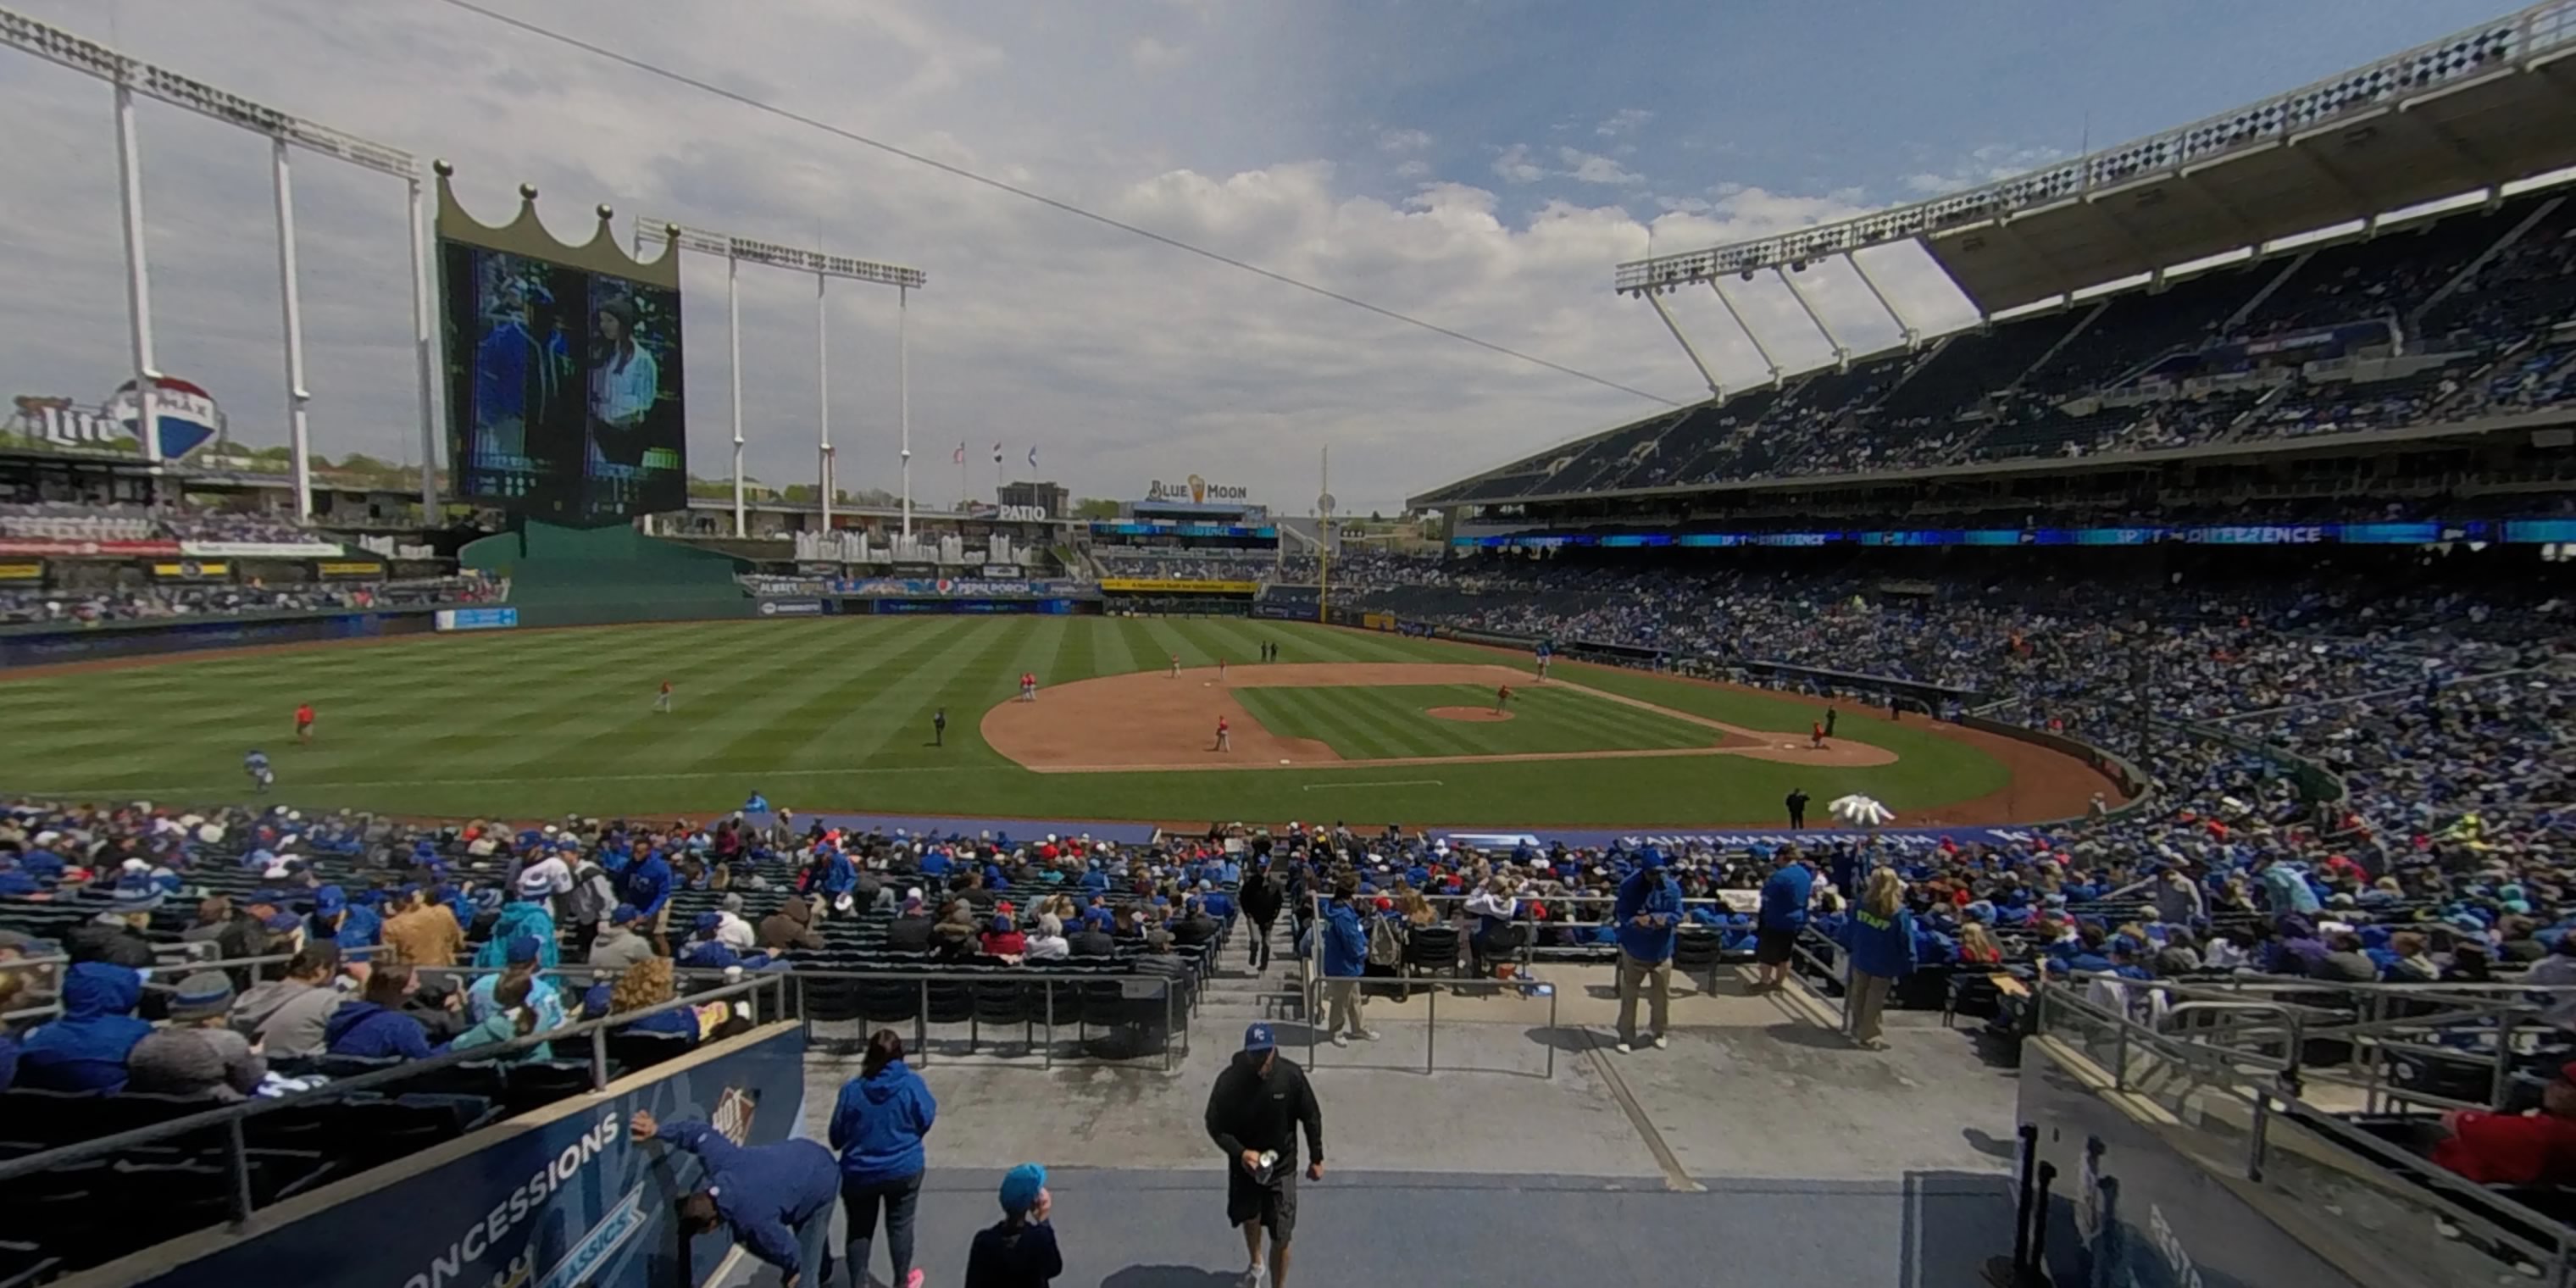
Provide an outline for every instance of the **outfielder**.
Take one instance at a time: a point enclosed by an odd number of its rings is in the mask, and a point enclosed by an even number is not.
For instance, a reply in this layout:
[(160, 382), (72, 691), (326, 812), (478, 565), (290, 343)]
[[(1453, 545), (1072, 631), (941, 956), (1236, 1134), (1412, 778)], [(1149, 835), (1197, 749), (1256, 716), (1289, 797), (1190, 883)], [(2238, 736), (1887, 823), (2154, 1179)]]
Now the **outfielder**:
[(1230, 726), (1227, 717), (1220, 716), (1216, 728), (1214, 752), (1230, 752)]
[(666, 678), (660, 685), (652, 710), (665, 713), (672, 711), (673, 691), (673, 683)]

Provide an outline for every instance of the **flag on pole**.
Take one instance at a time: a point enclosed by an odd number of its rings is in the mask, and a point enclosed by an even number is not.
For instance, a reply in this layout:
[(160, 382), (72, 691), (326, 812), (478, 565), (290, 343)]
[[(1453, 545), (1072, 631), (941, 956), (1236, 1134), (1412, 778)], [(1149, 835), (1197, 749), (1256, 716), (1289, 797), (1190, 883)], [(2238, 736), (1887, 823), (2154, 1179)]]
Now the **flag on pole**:
[(1033, 445), (1029, 450), (1027, 457), (1028, 464), (1033, 470), (1038, 466), (1037, 455), (1037, 450)]
[(966, 446), (965, 442), (961, 441), (954, 453), (952, 459), (952, 463), (963, 465)]
[(1003, 447), (1002, 443), (995, 443), (993, 450), (993, 460), (999, 466), (1004, 460)]

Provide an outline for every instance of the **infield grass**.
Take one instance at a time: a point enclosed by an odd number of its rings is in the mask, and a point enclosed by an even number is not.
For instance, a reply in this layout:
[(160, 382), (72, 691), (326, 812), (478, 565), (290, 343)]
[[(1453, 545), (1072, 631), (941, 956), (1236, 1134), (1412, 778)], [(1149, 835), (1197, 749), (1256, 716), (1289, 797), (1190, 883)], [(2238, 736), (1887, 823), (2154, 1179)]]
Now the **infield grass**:
[[(1453, 643), (1259, 620), (960, 616), (729, 621), (459, 635), (167, 661), (129, 668), (0, 680), (10, 718), (0, 752), (0, 791), (29, 795), (209, 803), (245, 799), (242, 755), (258, 746), (277, 761), (277, 799), (308, 807), (356, 807), (419, 815), (698, 814), (737, 807), (752, 789), (795, 809), (1101, 820), (1335, 820), (1471, 825), (1658, 826), (1776, 822), (1779, 798), (1796, 785), (1820, 800), (1862, 790), (1902, 811), (2000, 791), (2008, 775), (1992, 758), (1910, 726), (1846, 718), (1840, 735), (1896, 751), (1896, 765), (1826, 770), (1726, 756), (1186, 772), (1035, 774), (985, 746), (976, 732), (982, 712), (1009, 699), (1023, 670), (1049, 683), (1226, 659), (1241, 668), (1264, 640), (1280, 644), (1282, 662), (1512, 662), (1510, 655)], [(1346, 756), (1417, 756), (1708, 744), (1715, 732), (1577, 694), (1515, 688), (1515, 721), (1469, 725), (1421, 716), (1427, 705), (1491, 705), (1490, 689), (1377, 689), (1241, 689), (1236, 696), (1282, 732), (1325, 740)], [(1798, 733), (1816, 716), (1816, 703), (1559, 661), (1563, 678), (1742, 727)], [(319, 708), (317, 742), (295, 746), (290, 713), (303, 700)], [(655, 714), (652, 694), (665, 677), (675, 683), (676, 711)], [(931, 712), (947, 707), (947, 746), (929, 747)]]
[(1432, 708), (1452, 707), (1491, 710), (1495, 690), (1479, 685), (1261, 687), (1237, 690), (1234, 698), (1274, 734), (1323, 741), (1346, 760), (1704, 747), (1719, 744), (1723, 732), (1611, 701), (1578, 690), (1534, 685), (1515, 689), (1504, 721), (1472, 722), (1432, 716)]

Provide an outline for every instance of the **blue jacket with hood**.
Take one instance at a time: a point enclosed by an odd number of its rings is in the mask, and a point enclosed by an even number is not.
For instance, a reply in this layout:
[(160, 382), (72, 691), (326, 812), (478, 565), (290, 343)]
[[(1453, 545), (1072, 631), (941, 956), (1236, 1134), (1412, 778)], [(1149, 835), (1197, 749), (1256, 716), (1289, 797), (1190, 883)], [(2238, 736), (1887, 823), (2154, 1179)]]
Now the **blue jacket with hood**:
[(1913, 913), (1900, 905), (1892, 917), (1881, 917), (1857, 907), (1844, 926), (1842, 939), (1853, 970), (1879, 978), (1902, 979), (1912, 975), (1917, 965)]
[(923, 1080), (899, 1059), (888, 1062), (872, 1076), (851, 1079), (842, 1086), (828, 1128), (829, 1143), (838, 1154), (841, 1174), (851, 1184), (882, 1185), (921, 1174), (926, 1166), (923, 1139), (936, 1121), (936, 1102)]
[(1323, 971), (1327, 978), (1354, 978), (1365, 975), (1367, 963), (1367, 937), (1360, 924), (1356, 910), (1346, 903), (1337, 901), (1327, 906), (1324, 917)]
[(16, 1085), (48, 1090), (117, 1092), (125, 1086), (128, 1077), (127, 1056), (153, 1026), (132, 1014), (141, 996), (142, 976), (134, 969), (102, 962), (82, 962), (68, 968), (61, 990), (63, 1017), (29, 1031), (21, 1044)]
[(367, 1001), (353, 1000), (342, 1004), (325, 1023), (326, 1049), (329, 1055), (368, 1058), (398, 1056), (423, 1060), (433, 1054), (422, 1022), (408, 1015)]
[(561, 962), (553, 919), (544, 906), (532, 901), (514, 900), (504, 905), (488, 937), (475, 954), (472, 964), (479, 968), (498, 968), (507, 965), (507, 948), (514, 939), (524, 936), (536, 939), (538, 946), (538, 962), (544, 969), (555, 969)]
[(839, 1194), (841, 1173), (831, 1152), (818, 1142), (797, 1138), (759, 1146), (738, 1146), (703, 1122), (662, 1123), (656, 1134), (660, 1140), (697, 1154), (706, 1172), (698, 1188), (711, 1192), (717, 1210), (739, 1244), (760, 1260), (787, 1273), (802, 1273), (802, 1283), (819, 1284), (823, 1266), (801, 1267), (797, 1229), (812, 1220), (827, 1220)]
[[(1676, 934), (1683, 910), (1679, 888), (1664, 872), (1661, 854), (1650, 850), (1644, 864), (1621, 882), (1612, 911), (1617, 941), (1623, 953), (1644, 963), (1661, 963), (1674, 955)], [(1642, 914), (1650, 919), (1650, 924), (1640, 925), (1634, 920)]]

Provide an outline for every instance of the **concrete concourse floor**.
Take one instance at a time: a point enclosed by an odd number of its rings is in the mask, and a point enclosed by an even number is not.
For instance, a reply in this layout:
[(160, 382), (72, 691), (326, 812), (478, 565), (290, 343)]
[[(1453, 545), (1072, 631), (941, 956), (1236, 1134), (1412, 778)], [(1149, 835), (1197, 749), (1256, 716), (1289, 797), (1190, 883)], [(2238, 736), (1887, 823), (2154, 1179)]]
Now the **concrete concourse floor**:
[[(1967, 1035), (1918, 1012), (1890, 1015), (1886, 1053), (1853, 1048), (1809, 999), (1748, 994), (1731, 968), (1711, 993), (1676, 980), (1669, 1048), (1617, 1056), (1607, 968), (1540, 970), (1556, 997), (1442, 998), (1435, 1027), (1427, 998), (1373, 1001), (1366, 1017), (1379, 1039), (1307, 1052), (1304, 1024), (1276, 1022), (1283, 1053), (1309, 1067), (1325, 1113), (1327, 1178), (1301, 1187), (1295, 1283), (1479, 1282), (1500, 1284), (1620, 1281), (1967, 1288), (1987, 1256), (2009, 1250), (2014, 1079), (1978, 1061)], [(1208, 1087), (1239, 1044), (1241, 1019), (1201, 1017), (1178, 1070), (932, 1059), (920, 1070), (941, 1104), (918, 1226), (918, 1258), (933, 1285), (960, 1283), (971, 1232), (999, 1218), (993, 1190), (1001, 1170), (1025, 1160), (1049, 1166), (1068, 1271), (1057, 1283), (1092, 1288), (1215, 1288), (1240, 1276), (1243, 1245), (1223, 1221), (1224, 1167), (1201, 1127)], [(809, 1059), (806, 1123), (818, 1139), (854, 1059)], [(887, 1273), (881, 1238), (872, 1271)]]

